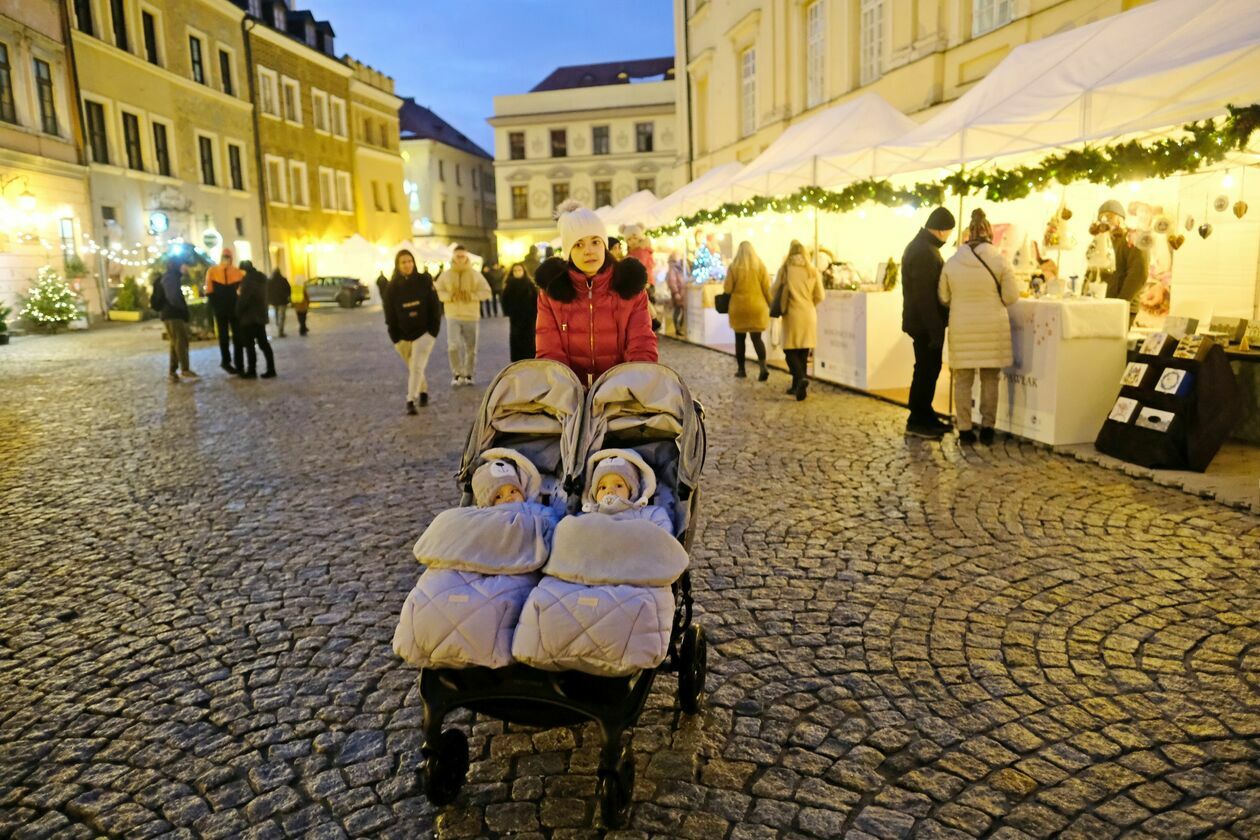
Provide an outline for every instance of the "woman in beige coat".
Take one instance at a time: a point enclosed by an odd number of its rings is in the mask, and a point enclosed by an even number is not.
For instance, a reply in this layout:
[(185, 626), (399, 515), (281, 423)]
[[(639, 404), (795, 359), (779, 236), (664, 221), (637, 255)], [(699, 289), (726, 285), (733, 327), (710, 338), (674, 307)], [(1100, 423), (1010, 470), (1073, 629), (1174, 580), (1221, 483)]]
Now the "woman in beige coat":
[(956, 424), (960, 443), (972, 444), (978, 439), (973, 429), (973, 385), (978, 370), (981, 386), (980, 407), (981, 419), (980, 442), (989, 445), (994, 438), (1000, 370), (1013, 362), (1010, 321), (1007, 309), (1019, 299), (1019, 287), (1011, 265), (992, 244), (992, 230), (983, 210), (977, 209), (972, 213), (967, 242), (944, 264), (939, 283), (939, 300), (950, 309), (947, 338), (949, 363), (955, 379)]
[(760, 366), (759, 381), (766, 381), (769, 375), (766, 363), (766, 351), (762, 335), (769, 325), (770, 284), (766, 268), (748, 241), (743, 241), (739, 246), (735, 258), (729, 267), (724, 286), (724, 292), (730, 295), (728, 315), (731, 328), (735, 334), (735, 347), (737, 366), (736, 378), (745, 378), (746, 340), (750, 336)]
[(785, 356), (794, 381), (787, 393), (795, 395), (798, 401), (806, 398), (808, 382), (806, 370), (809, 354), (816, 345), (817, 335), (817, 306), (825, 298), (819, 270), (808, 260), (804, 246), (798, 240), (791, 243), (788, 255), (777, 273), (772, 300), (782, 294), (781, 303)]

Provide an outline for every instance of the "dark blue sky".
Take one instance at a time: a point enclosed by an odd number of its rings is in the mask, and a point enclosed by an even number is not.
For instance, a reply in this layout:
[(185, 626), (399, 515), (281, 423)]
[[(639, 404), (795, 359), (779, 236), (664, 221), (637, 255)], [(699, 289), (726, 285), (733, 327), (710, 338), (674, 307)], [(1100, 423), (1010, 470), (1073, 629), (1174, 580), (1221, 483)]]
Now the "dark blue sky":
[(429, 107), (492, 153), (493, 129), (484, 121), (493, 114), (492, 96), (526, 92), (558, 66), (673, 55), (672, 0), (567, 0), (302, 0), (293, 6), (310, 9), (317, 17), (330, 20), (336, 33), (338, 54), (348, 54), (396, 78), (396, 92)]

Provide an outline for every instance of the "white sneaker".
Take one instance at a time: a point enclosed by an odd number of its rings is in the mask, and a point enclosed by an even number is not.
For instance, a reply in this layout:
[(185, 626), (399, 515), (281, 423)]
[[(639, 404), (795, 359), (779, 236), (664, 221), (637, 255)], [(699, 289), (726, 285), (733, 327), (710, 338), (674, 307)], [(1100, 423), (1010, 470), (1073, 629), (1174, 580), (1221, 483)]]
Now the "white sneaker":
[(451, 381), (452, 387), (458, 387), (462, 385), (462, 378), (458, 376), (454, 376)]
[(474, 381), (471, 376), (464, 376), (463, 379), (463, 384), (467, 386), (474, 386)]

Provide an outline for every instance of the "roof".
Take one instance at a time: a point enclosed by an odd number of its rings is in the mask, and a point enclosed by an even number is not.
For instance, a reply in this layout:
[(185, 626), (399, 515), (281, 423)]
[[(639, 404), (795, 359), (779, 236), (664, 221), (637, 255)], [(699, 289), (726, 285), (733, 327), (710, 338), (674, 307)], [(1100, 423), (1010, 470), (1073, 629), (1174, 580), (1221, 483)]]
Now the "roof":
[(403, 104), (399, 110), (400, 134), (402, 140), (421, 139), (429, 139), (493, 161), (493, 157), (469, 138), (428, 108), (420, 105), (412, 97), (403, 98)]
[(621, 84), (652, 79), (656, 77), (673, 78), (675, 60), (673, 56), (666, 57), (561, 67), (555, 70), (545, 79), (530, 91), (535, 92)]

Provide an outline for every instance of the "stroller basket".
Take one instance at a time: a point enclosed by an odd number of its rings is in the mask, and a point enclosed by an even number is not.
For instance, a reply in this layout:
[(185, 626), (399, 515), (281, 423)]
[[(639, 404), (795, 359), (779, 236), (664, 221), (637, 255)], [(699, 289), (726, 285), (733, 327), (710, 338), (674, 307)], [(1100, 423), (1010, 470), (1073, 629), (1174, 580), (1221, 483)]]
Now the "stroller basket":
[[(458, 477), (465, 504), (471, 502), (470, 481), (482, 452), (494, 446), (512, 446), (527, 455), (552, 482), (553, 495), (566, 494), (571, 512), (580, 504), (586, 458), (600, 448), (634, 449), (657, 473), (658, 491), (652, 502), (670, 510), (676, 538), (688, 548), (699, 497), (698, 482), (705, 455), (703, 412), (675, 371), (660, 365), (630, 362), (607, 371), (584, 396), (579, 380), (568, 368), (552, 361), (530, 360), (507, 366), (491, 384), (468, 440)], [(685, 713), (698, 712), (707, 668), (707, 646), (702, 627), (691, 622), (693, 606), (688, 570), (672, 586), (675, 607), (666, 659), (659, 666), (622, 677), (597, 676), (574, 671), (547, 671), (517, 663), (501, 668), (423, 668), (419, 679), (425, 742), (419, 778), (432, 803), (445, 806), (457, 797), (469, 765), (468, 740), (459, 729), (442, 729), (444, 718), (458, 707), (516, 724), (549, 727), (595, 721), (603, 738), (597, 777), (601, 820), (605, 828), (619, 828), (628, 820), (634, 780), (634, 758), (629, 746), (622, 748), (622, 736), (640, 717), (658, 670), (678, 673), (680, 705)]]

